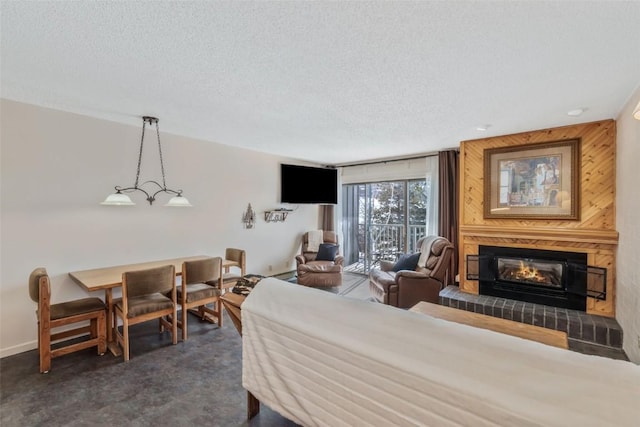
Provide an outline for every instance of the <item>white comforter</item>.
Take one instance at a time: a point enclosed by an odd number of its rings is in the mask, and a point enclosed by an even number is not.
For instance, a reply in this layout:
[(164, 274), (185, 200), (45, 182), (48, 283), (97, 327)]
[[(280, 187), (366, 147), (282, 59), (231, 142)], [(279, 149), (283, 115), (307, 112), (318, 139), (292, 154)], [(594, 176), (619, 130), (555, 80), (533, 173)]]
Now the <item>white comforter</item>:
[(577, 353), (490, 331), (454, 323), (376, 303), (351, 299), (267, 277), (259, 283), (242, 305), (243, 341), (243, 386), (262, 402), (289, 419), (305, 426), (431, 426), (640, 426), (640, 367), (631, 363)]

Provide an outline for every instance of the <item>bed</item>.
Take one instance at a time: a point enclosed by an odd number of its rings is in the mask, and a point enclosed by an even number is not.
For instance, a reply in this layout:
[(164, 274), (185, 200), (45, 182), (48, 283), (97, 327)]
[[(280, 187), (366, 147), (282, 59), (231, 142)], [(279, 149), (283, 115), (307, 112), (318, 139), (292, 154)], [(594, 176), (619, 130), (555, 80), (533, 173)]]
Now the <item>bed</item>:
[(455, 323), (373, 302), (351, 299), (319, 290), (304, 287), (268, 277), (259, 283), (242, 305), (243, 351), (243, 386), (259, 400), (288, 419), (305, 426), (640, 426), (640, 366), (627, 362), (582, 354), (495, 332)]

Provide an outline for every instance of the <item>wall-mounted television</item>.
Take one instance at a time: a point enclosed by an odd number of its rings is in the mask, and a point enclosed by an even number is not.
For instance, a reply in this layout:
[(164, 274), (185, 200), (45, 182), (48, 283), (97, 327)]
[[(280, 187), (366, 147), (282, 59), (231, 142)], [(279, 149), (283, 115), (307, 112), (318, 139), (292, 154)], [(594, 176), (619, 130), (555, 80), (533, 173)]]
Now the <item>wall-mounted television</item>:
[(337, 204), (337, 187), (338, 183), (337, 174), (337, 169), (331, 168), (312, 167), (288, 164), (281, 164), (281, 202), (285, 203), (300, 204)]

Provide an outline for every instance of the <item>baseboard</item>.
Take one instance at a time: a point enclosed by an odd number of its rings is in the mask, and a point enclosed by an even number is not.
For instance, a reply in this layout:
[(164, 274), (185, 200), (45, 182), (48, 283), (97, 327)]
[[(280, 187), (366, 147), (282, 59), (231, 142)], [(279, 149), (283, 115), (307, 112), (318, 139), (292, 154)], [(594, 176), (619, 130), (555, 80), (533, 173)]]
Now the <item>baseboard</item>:
[(6, 357), (36, 349), (38, 348), (37, 340), (36, 340), (3, 349), (0, 349), (0, 359)]
[(281, 273), (280, 273), (270, 276), (271, 277), (277, 278), (282, 280), (286, 280), (290, 278), (295, 277), (296, 273), (297, 273), (296, 270), (291, 270), (293, 271), (289, 271)]

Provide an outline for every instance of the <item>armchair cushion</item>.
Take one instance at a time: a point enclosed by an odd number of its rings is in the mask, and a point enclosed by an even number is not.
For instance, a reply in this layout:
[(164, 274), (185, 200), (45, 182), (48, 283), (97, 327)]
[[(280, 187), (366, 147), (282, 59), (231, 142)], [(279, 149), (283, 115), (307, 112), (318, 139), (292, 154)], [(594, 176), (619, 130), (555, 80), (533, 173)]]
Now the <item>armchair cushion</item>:
[(338, 252), (338, 245), (332, 244), (320, 244), (315, 260), (318, 261), (334, 261), (335, 258)]
[(399, 260), (395, 263), (393, 267), (393, 271), (397, 272), (401, 270), (415, 270), (420, 256), (420, 252), (412, 254), (404, 254), (400, 256)]

